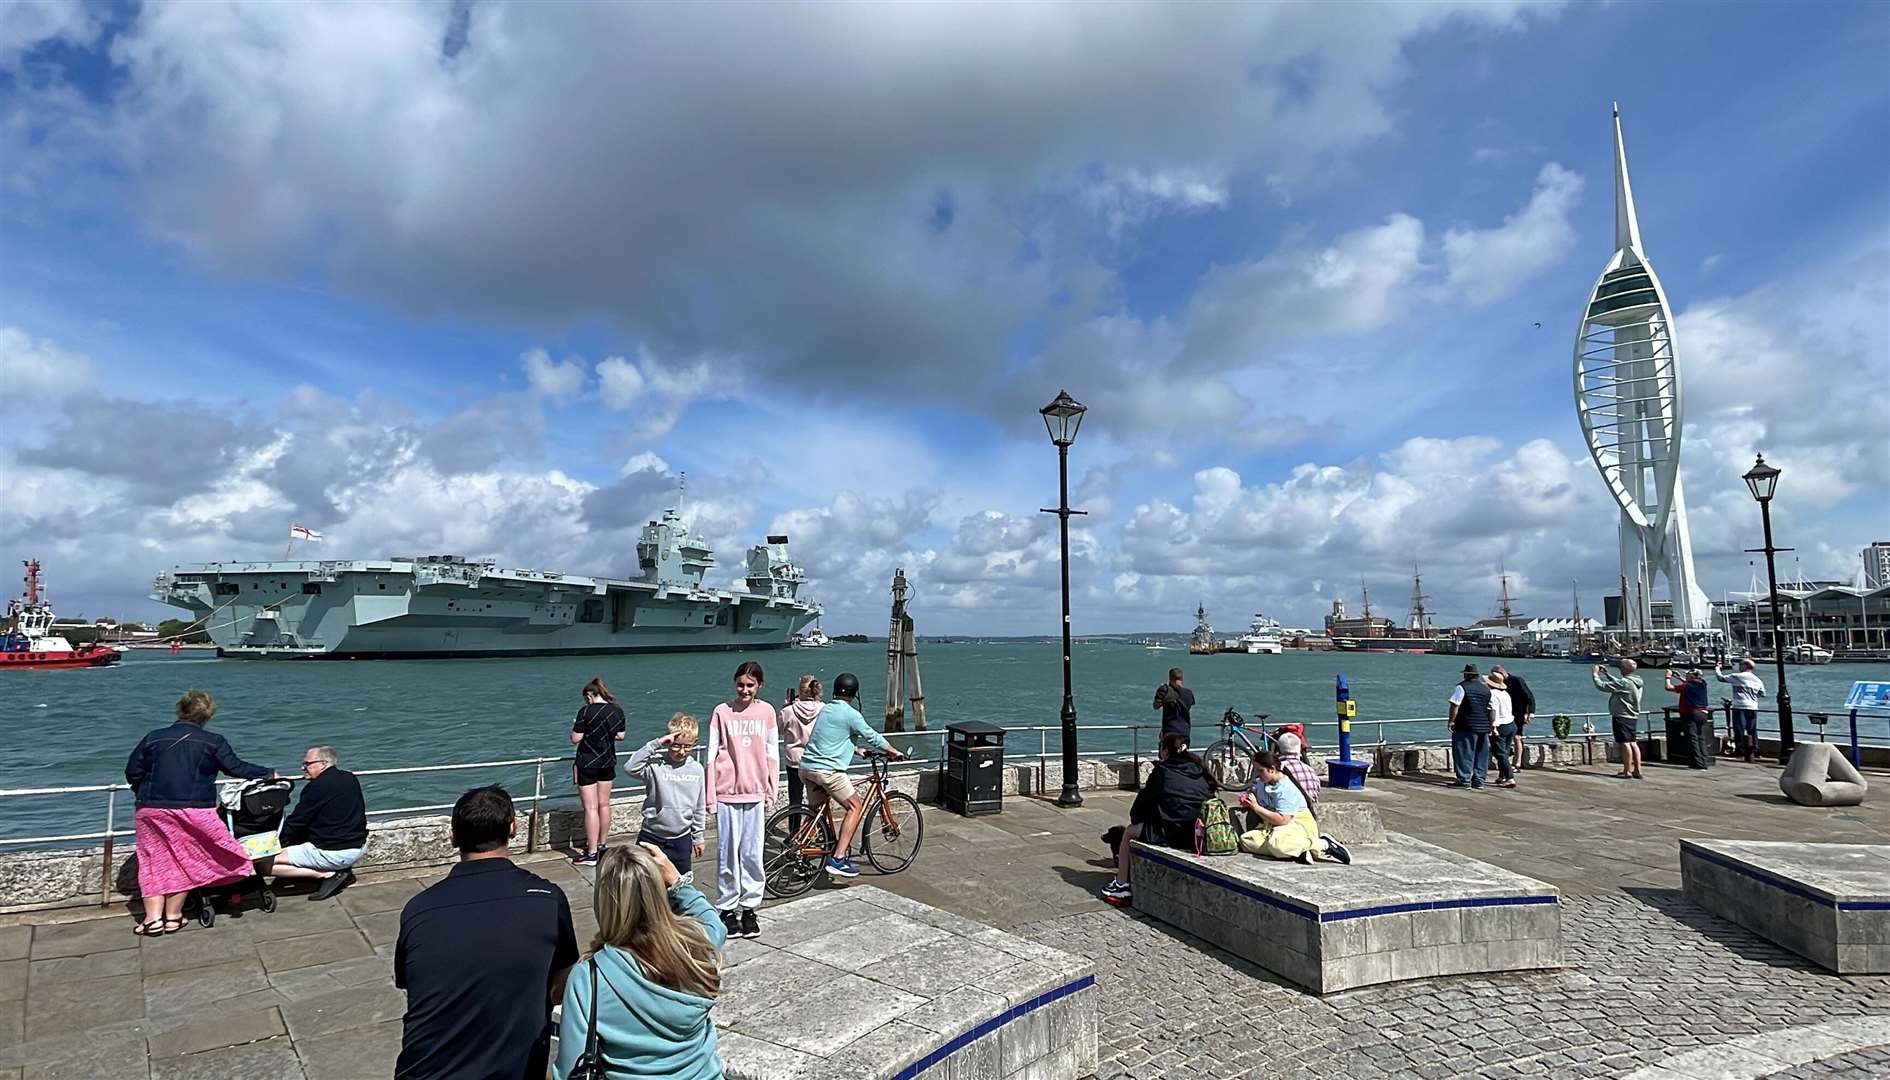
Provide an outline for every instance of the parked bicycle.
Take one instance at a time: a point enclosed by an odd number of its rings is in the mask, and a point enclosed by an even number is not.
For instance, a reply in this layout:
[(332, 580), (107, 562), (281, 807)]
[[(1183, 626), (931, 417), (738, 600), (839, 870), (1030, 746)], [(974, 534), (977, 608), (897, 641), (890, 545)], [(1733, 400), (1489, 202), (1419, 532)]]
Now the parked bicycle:
[[(785, 807), (769, 817), (764, 831), (764, 867), (767, 894), (779, 898), (798, 896), (811, 888), (826, 871), (827, 862), (836, 852), (832, 801), (819, 792), (820, 806)], [(857, 837), (866, 859), (883, 874), (903, 872), (916, 858), (923, 836), (923, 823), (919, 805), (911, 796), (887, 789), (887, 754), (869, 750), (870, 773), (861, 784), (860, 796), (865, 802)]]
[[(1261, 741), (1257, 745), (1248, 734), (1249, 721), (1230, 707), (1221, 718), (1220, 725), (1223, 736), (1204, 751), (1203, 758), (1208, 773), (1222, 789), (1247, 789), (1253, 780), (1253, 757), (1264, 749), (1273, 748), (1275, 738), (1262, 728), (1256, 728)], [(1264, 723), (1270, 714), (1256, 714), (1253, 723)]]

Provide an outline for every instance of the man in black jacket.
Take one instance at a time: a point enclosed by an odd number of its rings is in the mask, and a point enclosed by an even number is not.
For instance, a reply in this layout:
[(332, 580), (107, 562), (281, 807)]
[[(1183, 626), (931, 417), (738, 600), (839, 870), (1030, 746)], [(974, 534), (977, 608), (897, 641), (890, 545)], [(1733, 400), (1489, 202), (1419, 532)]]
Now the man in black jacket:
[(1117, 876), (1102, 889), (1103, 900), (1120, 907), (1131, 903), (1130, 868), (1131, 844), (1136, 840), (1185, 850), (1193, 848), (1195, 824), (1203, 801), (1216, 797), (1217, 785), (1207, 773), (1201, 758), (1189, 751), (1185, 738), (1176, 732), (1163, 736), (1158, 751), (1158, 759), (1130, 808), (1130, 826), (1113, 828), (1104, 837), (1117, 851)]
[(1515, 768), (1519, 770), (1525, 767), (1524, 742), (1527, 724), (1533, 720), (1537, 707), (1537, 703), (1532, 691), (1522, 678), (1501, 666), (1493, 666), (1492, 674), (1500, 672), (1504, 675), (1512, 701), (1516, 729), (1511, 750)]
[(320, 879), (320, 885), (309, 895), (311, 900), (329, 899), (355, 880), (351, 867), (362, 857), (368, 835), (364, 798), (357, 776), (338, 767), (338, 756), (332, 746), (316, 746), (305, 752), (301, 765), (306, 782), (295, 810), (285, 819), (279, 831), (284, 850), (274, 857), (266, 872), (279, 879)]

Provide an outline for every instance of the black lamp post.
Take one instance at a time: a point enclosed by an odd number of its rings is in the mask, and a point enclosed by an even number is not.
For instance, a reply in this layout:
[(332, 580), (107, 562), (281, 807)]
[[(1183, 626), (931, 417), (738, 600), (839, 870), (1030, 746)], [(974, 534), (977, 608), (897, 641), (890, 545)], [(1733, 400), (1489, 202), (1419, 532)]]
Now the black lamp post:
[(1775, 552), (1793, 550), (1774, 547), (1769, 512), (1769, 504), (1775, 492), (1781, 470), (1766, 464), (1761, 453), (1752, 468), (1742, 477), (1761, 508), (1765, 547), (1748, 551), (1763, 551), (1767, 560), (1773, 644), (1778, 692), (1776, 697), (1780, 738), (1779, 758), (1781, 763), (1788, 762), (1795, 745), (1790, 696), (1786, 680), (1784, 653), (1785, 649), (1780, 626), (1780, 599), (1776, 579)]
[(1068, 502), (1068, 450), (1074, 441), (1087, 408), (1061, 390), (1053, 401), (1039, 410), (1052, 441), (1059, 453), (1059, 507), (1053, 510), (1046, 509), (1041, 512), (1058, 514), (1060, 520), (1063, 694), (1061, 718), (1063, 786), (1057, 803), (1067, 808), (1083, 805), (1077, 784), (1077, 744), (1076, 713), (1073, 700), (1071, 663), (1072, 645), (1070, 616), (1069, 517), (1086, 513), (1070, 509)]

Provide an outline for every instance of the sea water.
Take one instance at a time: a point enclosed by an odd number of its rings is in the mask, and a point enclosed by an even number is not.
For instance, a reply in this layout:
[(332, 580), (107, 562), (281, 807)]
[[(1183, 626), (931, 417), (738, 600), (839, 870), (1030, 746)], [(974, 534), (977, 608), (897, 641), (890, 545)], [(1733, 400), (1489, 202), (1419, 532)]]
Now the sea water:
[[(884, 711), (886, 653), (882, 644), (840, 644), (821, 650), (425, 661), (220, 661), (203, 652), (132, 652), (110, 669), (0, 672), (0, 789), (121, 781), (125, 758), (144, 733), (170, 721), (176, 698), (189, 687), (207, 690), (219, 703), (212, 729), (225, 735), (240, 758), (294, 775), (307, 746), (333, 744), (346, 768), (359, 769), (570, 755), (568, 733), (586, 680), (601, 676), (628, 713), (627, 750), (660, 733), (674, 712), (687, 712), (702, 720), (729, 694), (733, 669), (745, 658), (762, 663), (768, 679), (763, 696), (777, 705), (804, 672), (827, 683), (844, 670), (859, 676), (867, 719), (877, 727)], [(1152, 725), (1139, 733), (1085, 731), (1082, 750), (1152, 748), (1160, 715), (1150, 708), (1154, 689), (1177, 664), (1197, 697), (1195, 743), (1206, 746), (1224, 709), (1309, 725), (1316, 744), (1333, 743), (1334, 675), (1345, 674), (1358, 707), (1355, 736), (1361, 744), (1378, 741), (1380, 720), (1441, 716), (1465, 661), (1488, 671), (1491, 657), (1321, 652), (1192, 656), (1181, 650), (1151, 651), (1136, 643), (1078, 643), (1073, 658), (1076, 708), (1081, 725)], [(958, 720), (984, 720), (1015, 729), (1057, 725), (1061, 701), (1060, 649), (1052, 640), (920, 645), (929, 727), (935, 732)], [(537, 769), (515, 766), (363, 779), (371, 806), (392, 807), (447, 802), (465, 788), (496, 781), (523, 796), (537, 789)], [(0, 835), (19, 836), (95, 831), (103, 827), (105, 795), (91, 794), (0, 799)], [(1537, 732), (1547, 735), (1551, 714), (1605, 711), (1605, 697), (1592, 688), (1588, 666), (1557, 660), (1510, 660), (1507, 665), (1528, 680), (1539, 701)], [(1852, 681), (1890, 675), (1880, 664), (1788, 668), (1800, 738), (1817, 738), (1804, 714), (1828, 709), (1835, 740), (1846, 721), (1840, 706)], [(1057, 753), (1057, 733), (1017, 730), (1007, 740), (1012, 759)], [(1440, 722), (1384, 727), (1389, 741), (1441, 737)], [(546, 766), (543, 790), (564, 799), (572, 793), (568, 767)], [(1660, 688), (1661, 671), (1648, 671), (1647, 708), (1673, 703)], [(919, 756), (936, 756), (938, 738), (908, 739)], [(129, 801), (121, 792), (119, 825), (129, 824)], [(1881, 742), (1887, 725), (1877, 719), (1870, 731)], [(1772, 690), (1773, 672), (1759, 671)]]

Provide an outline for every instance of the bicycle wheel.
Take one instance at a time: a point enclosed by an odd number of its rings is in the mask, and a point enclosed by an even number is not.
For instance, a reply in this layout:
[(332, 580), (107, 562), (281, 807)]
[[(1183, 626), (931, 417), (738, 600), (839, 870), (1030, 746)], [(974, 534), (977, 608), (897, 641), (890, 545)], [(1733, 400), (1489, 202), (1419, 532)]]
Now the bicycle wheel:
[(812, 888), (822, 871), (827, 853), (832, 851), (834, 844), (832, 833), (824, 817), (805, 807), (787, 807), (770, 816), (765, 825), (763, 863), (766, 894), (778, 898), (796, 897)]
[(1245, 748), (1230, 740), (1221, 740), (1211, 745), (1203, 755), (1209, 774), (1222, 789), (1246, 789), (1251, 785), (1253, 772), (1252, 761)]
[(922, 840), (923, 826), (920, 808), (914, 799), (902, 793), (889, 792), (861, 826), (863, 850), (871, 864), (884, 873), (896, 873), (906, 869), (917, 855)]

